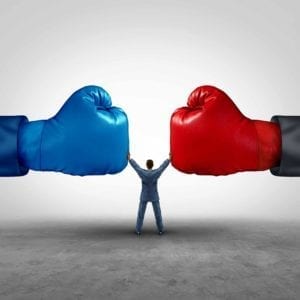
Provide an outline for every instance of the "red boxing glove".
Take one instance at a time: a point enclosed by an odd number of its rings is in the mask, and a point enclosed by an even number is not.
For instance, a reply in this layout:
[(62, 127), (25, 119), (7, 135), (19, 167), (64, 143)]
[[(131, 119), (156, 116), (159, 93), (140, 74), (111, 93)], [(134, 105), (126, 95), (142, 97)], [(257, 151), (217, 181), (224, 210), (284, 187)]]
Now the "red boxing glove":
[(177, 109), (172, 115), (170, 126), (170, 146), (172, 157), (172, 165), (177, 169), (185, 173), (194, 173), (204, 175), (226, 175), (243, 171), (256, 171), (269, 169), (279, 164), (281, 153), (281, 135), (279, 126), (275, 123), (271, 122), (256, 120), (252, 120), (244, 116), (228, 96), (224, 92), (213, 86), (202, 86), (195, 89), (190, 95), (188, 99), (188, 106)]

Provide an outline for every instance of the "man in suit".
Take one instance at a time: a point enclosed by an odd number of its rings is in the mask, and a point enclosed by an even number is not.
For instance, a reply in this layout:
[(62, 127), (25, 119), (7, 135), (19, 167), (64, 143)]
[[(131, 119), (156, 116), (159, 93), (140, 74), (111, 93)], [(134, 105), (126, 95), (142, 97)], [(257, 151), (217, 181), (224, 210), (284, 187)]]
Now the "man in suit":
[(157, 230), (158, 228), (159, 235), (163, 235), (164, 229), (159, 200), (159, 196), (157, 188), (157, 183), (158, 179), (166, 168), (167, 168), (171, 160), (166, 159), (159, 168), (153, 170), (154, 161), (150, 159), (146, 161), (146, 165), (147, 169), (143, 169), (137, 164), (135, 160), (130, 158), (130, 154), (128, 154), (128, 159), (130, 164), (137, 173), (141, 179), (142, 183), (142, 191), (141, 191), (139, 207), (136, 225), (136, 234), (140, 235), (143, 224), (144, 216), (148, 202), (152, 202), (152, 204), (156, 220)]

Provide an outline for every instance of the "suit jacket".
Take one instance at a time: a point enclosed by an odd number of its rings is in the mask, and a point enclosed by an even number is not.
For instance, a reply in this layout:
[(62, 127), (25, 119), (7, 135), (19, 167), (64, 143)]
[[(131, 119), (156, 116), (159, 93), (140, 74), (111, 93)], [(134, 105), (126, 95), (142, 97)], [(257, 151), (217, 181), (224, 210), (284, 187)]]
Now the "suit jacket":
[(279, 124), (281, 132), (282, 145), (281, 154), (281, 159), (279, 165), (275, 167), (270, 170), (273, 175), (280, 176), (286, 176), (290, 177), (295, 176), (300, 177), (300, 116), (283, 116), (277, 115), (272, 117), (271, 121)]
[(159, 168), (152, 170), (147, 170), (142, 168), (132, 159), (130, 159), (129, 162), (130, 164), (138, 174), (142, 181), (142, 189), (140, 197), (140, 201), (143, 202), (148, 202), (148, 201), (152, 202), (159, 201), (159, 196), (157, 188), (157, 183), (158, 179), (169, 164), (169, 159), (167, 159), (163, 162)]

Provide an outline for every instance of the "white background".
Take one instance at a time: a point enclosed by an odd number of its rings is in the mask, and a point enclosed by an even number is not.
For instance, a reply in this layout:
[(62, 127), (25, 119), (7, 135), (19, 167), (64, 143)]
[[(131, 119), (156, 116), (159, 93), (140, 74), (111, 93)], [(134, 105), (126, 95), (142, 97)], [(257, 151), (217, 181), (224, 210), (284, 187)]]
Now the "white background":
[[(31, 120), (44, 119), (52, 116), (75, 90), (87, 84), (95, 84), (104, 87), (111, 95), (114, 105), (122, 107), (128, 113), (130, 124), (130, 145), (132, 156), (142, 165), (147, 158), (153, 158), (157, 166), (169, 155), (169, 121), (171, 113), (178, 107), (185, 105), (189, 93), (200, 84), (211, 84), (223, 89), (229, 94), (244, 114), (252, 118), (268, 120), (275, 114), (291, 114), (300, 115), (299, 61), (300, 27), (298, 1), (240, 1), (85, 1), (20, 1), (0, 0), (0, 115), (24, 114)], [(125, 171), (115, 176), (76, 177), (55, 173), (31, 172), (22, 178), (0, 178), (0, 220), (7, 220), (45, 218), (110, 218), (114, 220), (125, 217), (135, 220), (140, 188), (139, 178), (129, 166)], [(273, 176), (268, 172), (245, 173), (223, 177), (185, 175), (169, 167), (163, 175), (159, 183), (163, 215), (167, 218), (231, 217), (300, 220), (300, 178), (282, 178)], [(152, 212), (149, 208), (147, 215), (152, 218)]]

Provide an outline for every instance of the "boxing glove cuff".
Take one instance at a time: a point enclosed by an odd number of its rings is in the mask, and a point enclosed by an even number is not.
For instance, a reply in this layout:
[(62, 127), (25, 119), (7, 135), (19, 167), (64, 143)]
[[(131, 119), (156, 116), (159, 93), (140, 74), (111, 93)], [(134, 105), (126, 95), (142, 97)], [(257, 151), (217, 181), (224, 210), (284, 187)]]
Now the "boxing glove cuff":
[(18, 134), (19, 128), (21, 124), (29, 120), (24, 116), (0, 116), (0, 176), (6, 176), (4, 177), (13, 176), (22, 176), (28, 174), (28, 169), (20, 164), (18, 156)]
[(270, 169), (271, 173), (276, 176), (300, 176), (300, 116), (282, 116), (273, 116), (271, 121), (279, 124), (281, 132), (282, 144), (280, 165)]

